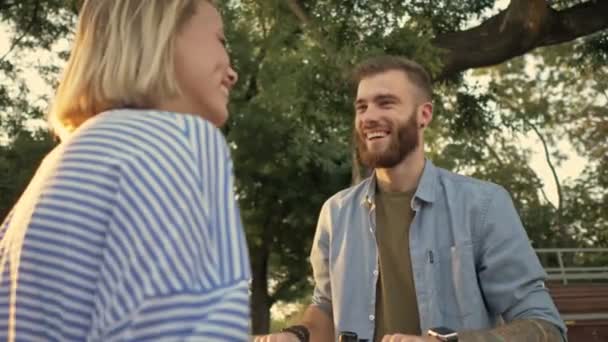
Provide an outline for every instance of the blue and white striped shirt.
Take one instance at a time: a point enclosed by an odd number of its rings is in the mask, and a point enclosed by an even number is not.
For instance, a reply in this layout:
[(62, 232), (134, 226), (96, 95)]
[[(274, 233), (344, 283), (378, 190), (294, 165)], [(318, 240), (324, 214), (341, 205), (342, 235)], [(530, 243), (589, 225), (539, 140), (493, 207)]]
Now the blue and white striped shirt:
[[(246, 242), (233, 192), (232, 165), (227, 145), (220, 131), (199, 117), (163, 112), (132, 110), (117, 110), (100, 114), (85, 123), (53, 152), (57, 156), (55, 169), (46, 176), (31, 217), (21, 254), (17, 293), (16, 338), (23, 341), (104, 341), (149, 340), (243, 341), (249, 338), (249, 288), (250, 268)], [(0, 286), (0, 339), (6, 340), (8, 324), (8, 301), (10, 284), (7, 264)], [(3, 226), (10, 226), (10, 215)]]

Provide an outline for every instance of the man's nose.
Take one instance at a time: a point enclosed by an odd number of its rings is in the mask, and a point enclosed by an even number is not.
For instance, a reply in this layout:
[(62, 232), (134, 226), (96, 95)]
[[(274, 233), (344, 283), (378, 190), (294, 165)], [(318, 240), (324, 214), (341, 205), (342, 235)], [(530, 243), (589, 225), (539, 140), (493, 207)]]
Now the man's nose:
[(367, 129), (375, 127), (379, 125), (380, 123), (379, 117), (376, 115), (365, 115), (360, 117), (359, 118), (358, 123), (358, 127), (361, 129)]
[(381, 116), (379, 111), (375, 108), (370, 106), (363, 114), (359, 115), (359, 117), (362, 123), (366, 123), (375, 122), (379, 121), (379, 120)]

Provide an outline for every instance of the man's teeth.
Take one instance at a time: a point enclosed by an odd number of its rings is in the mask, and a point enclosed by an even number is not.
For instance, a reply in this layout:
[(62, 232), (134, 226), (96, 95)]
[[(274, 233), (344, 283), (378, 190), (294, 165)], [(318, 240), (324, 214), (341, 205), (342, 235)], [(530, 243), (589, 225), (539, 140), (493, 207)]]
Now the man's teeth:
[(384, 132), (375, 132), (371, 133), (368, 133), (367, 136), (368, 139), (373, 139), (385, 137), (387, 134)]

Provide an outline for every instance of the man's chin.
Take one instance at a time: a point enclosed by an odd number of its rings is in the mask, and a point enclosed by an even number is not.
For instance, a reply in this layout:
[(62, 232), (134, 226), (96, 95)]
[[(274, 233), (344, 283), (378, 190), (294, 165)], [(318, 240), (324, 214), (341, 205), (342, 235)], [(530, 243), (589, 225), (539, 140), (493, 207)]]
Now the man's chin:
[(364, 151), (366, 152), (361, 152), (360, 159), (363, 165), (369, 168), (376, 168), (387, 169), (392, 168), (398, 165), (409, 156), (411, 152), (404, 155), (400, 155), (395, 153), (395, 151), (380, 153), (372, 153), (369, 151)]
[(388, 144), (377, 142), (368, 143), (366, 145), (366, 149), (368, 154), (373, 157), (380, 157), (387, 153), (389, 148)]
[(390, 141), (389, 137), (383, 137), (385, 138), (380, 138), (372, 140), (366, 140), (365, 143), (368, 150), (373, 151), (381, 152), (385, 150), (389, 144), (391, 142)]
[(363, 164), (368, 167), (371, 168), (386, 168), (382, 165), (386, 165), (388, 159), (386, 155), (381, 154), (377, 154), (367, 153), (362, 159)]

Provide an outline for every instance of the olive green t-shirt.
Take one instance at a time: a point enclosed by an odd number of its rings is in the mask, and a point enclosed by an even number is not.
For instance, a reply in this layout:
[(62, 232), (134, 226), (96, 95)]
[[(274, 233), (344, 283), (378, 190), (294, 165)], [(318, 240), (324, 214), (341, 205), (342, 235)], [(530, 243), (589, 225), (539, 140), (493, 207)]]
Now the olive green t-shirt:
[(377, 189), (376, 200), (376, 238), (379, 256), (379, 275), (376, 294), (376, 313), (375, 340), (380, 341), (385, 334), (392, 334), (396, 333), (420, 335), (419, 316), (411, 264), (409, 238), (410, 225), (414, 216), (410, 203), (414, 192), (399, 193), (383, 192)]

